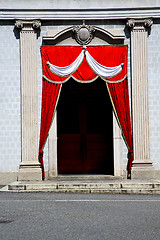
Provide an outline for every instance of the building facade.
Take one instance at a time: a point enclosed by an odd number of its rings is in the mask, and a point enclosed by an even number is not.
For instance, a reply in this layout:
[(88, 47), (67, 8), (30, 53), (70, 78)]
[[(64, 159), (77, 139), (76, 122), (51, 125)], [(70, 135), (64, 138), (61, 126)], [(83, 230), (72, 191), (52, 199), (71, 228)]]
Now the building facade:
[[(41, 171), (38, 156), (42, 93), (42, 62), (40, 50), (42, 45), (69, 46), (78, 46), (82, 44), (77, 41), (73, 30), (77, 27), (94, 27), (93, 38), (87, 45), (128, 45), (128, 78), (133, 137), (134, 159), (132, 169), (132, 178), (160, 178), (159, 142), (160, 138), (160, 110), (159, 106), (160, 98), (159, 74), (160, 48), (159, 38), (160, 34), (160, 0), (122, 1), (87, 1), (83, 0), (77, 1), (70, 0), (36, 1), (16, 1), (2, 0), (0, 4), (0, 32), (1, 36), (0, 47), (0, 111), (0, 132), (1, 146), (0, 169), (0, 183), (4, 184), (17, 180), (41, 180)], [(69, 126), (62, 131), (67, 114), (64, 113), (65, 105), (69, 98), (71, 102), (75, 103), (75, 96), (66, 95), (71, 89), (77, 90), (79, 104), (84, 106), (79, 108), (77, 114), (79, 122), (86, 121), (85, 111), (91, 111), (82, 104), (82, 95), (101, 89), (101, 85), (87, 85), (87, 89), (83, 89), (71, 81), (68, 85), (64, 84), (55, 115), (44, 150), (44, 163), (46, 175), (46, 179), (65, 173), (75, 174), (80, 173), (93, 174), (87, 170), (80, 171), (75, 168), (66, 168), (74, 165), (74, 161), (65, 163), (65, 156), (61, 156), (60, 152), (67, 151), (58, 143), (68, 130)], [(102, 122), (98, 119), (106, 118), (109, 133), (107, 145), (110, 151), (105, 164), (102, 159), (101, 169), (95, 162), (94, 174), (107, 174), (126, 178), (127, 154), (127, 149), (122, 138), (121, 132), (111, 108), (108, 102), (107, 116), (103, 113), (102, 106), (95, 116), (97, 123), (93, 125), (99, 135), (98, 127)], [(78, 109), (72, 105), (74, 110), (69, 111), (71, 118), (76, 118), (74, 114)], [(76, 131), (72, 123), (70, 134), (74, 135)], [(80, 130), (84, 134), (85, 122)], [(81, 159), (76, 165), (83, 164)], [(98, 105), (103, 106), (103, 99)], [(79, 38), (83, 40), (84, 35)], [(73, 152), (74, 147), (69, 151)], [(84, 116), (82, 120), (80, 116)]]

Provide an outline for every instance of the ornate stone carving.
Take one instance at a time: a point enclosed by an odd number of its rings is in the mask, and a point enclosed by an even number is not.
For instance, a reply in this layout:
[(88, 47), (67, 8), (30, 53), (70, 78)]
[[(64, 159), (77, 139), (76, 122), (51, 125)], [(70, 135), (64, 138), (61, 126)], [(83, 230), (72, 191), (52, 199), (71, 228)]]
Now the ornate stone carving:
[(16, 20), (15, 24), (16, 25), (14, 26), (20, 30), (38, 30), (41, 26), (41, 24), (40, 20)]
[(153, 20), (149, 18), (147, 19), (128, 19), (127, 24), (126, 22), (127, 27), (131, 28), (132, 29), (143, 29), (151, 27), (153, 23)]
[(94, 31), (95, 33), (95, 27), (93, 26), (85, 25), (85, 21), (83, 21), (83, 24), (78, 26), (73, 27), (72, 31), (75, 33), (75, 38), (77, 42), (81, 45), (85, 45), (89, 44), (92, 40), (94, 36), (93, 33)]
[(41, 22), (38, 20), (34, 20), (32, 24), (33, 25), (33, 29), (39, 29), (41, 26)]
[(153, 22), (153, 20), (151, 19), (145, 19), (144, 24), (145, 27), (147, 28), (152, 26)]
[(15, 23), (15, 27), (19, 29), (22, 29), (23, 27), (23, 21), (19, 20), (18, 19)]

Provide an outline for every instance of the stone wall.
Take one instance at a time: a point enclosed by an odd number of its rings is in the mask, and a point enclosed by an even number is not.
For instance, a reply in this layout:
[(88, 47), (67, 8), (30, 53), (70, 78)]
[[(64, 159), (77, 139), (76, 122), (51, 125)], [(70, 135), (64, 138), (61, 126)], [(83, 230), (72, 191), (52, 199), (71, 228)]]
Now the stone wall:
[(14, 29), (14, 22), (4, 22), (0, 21), (0, 40), (1, 38), (0, 45), (0, 110), (1, 114), (0, 125), (0, 150), (1, 154), (0, 159), (0, 172), (11, 171), (17, 171), (21, 160), (21, 135), (20, 98), (20, 63), (19, 42), (18, 38), (17, 33)]
[(153, 160), (153, 164), (155, 168), (156, 169), (160, 169), (160, 154), (159, 156), (160, 148), (160, 41), (159, 43), (160, 35), (160, 21), (156, 20), (152, 26), (150, 34), (148, 38), (148, 56), (149, 70), (148, 68), (149, 76), (149, 110), (150, 132), (150, 148), (151, 160)]

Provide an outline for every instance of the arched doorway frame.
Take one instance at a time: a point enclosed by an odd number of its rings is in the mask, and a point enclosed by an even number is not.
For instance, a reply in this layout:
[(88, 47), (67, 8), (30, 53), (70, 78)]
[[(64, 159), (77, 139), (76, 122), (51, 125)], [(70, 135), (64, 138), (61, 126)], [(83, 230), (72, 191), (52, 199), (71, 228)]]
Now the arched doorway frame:
[[(48, 177), (50, 178), (54, 177), (58, 175), (57, 152), (57, 113), (55, 113), (54, 119), (51, 126), (49, 133), (48, 140)], [(122, 151), (122, 146), (123, 142), (122, 138), (121, 131), (118, 125), (115, 117), (113, 112), (113, 150), (114, 172), (114, 176), (123, 176), (123, 170)], [(118, 41), (123, 41), (125, 37), (124, 33), (117, 29), (118, 30), (108, 30), (93, 26), (97, 32), (97, 37), (103, 35), (103, 39), (110, 39), (111, 45), (113, 40), (113, 44), (116, 44), (120, 42)], [(58, 42), (62, 42), (65, 37), (65, 35), (67, 35), (66, 39), (71, 37), (70, 33), (72, 34), (73, 27), (70, 27), (65, 29), (60, 32), (54, 33), (56, 35), (53, 35), (53, 32), (49, 33), (48, 33), (46, 37), (43, 37), (43, 41), (47, 44), (55, 44)]]

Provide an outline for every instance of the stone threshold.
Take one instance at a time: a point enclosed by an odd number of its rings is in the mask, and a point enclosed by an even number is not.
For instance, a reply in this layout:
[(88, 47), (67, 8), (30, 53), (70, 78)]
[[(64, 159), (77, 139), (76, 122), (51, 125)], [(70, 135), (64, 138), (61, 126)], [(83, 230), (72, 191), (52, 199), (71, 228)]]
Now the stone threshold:
[(119, 180), (124, 178), (120, 176), (107, 175), (87, 174), (67, 174), (69, 175), (65, 174), (59, 174), (57, 177), (49, 178), (49, 180), (56, 181), (79, 181), (77, 180), (84, 181), (101, 181), (105, 180), (103, 181), (112, 180)]

